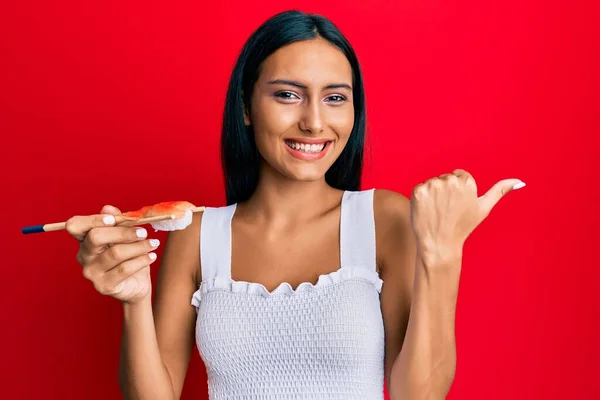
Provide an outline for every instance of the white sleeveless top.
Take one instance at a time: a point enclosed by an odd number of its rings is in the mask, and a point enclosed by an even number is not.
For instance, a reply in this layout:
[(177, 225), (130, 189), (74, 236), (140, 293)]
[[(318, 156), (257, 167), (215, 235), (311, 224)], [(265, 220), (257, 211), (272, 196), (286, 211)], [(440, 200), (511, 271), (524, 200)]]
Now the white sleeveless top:
[(210, 400), (233, 399), (339, 399), (382, 400), (384, 379), (384, 328), (380, 305), (380, 294), (383, 282), (376, 273), (375, 230), (373, 207), (373, 189), (366, 191), (344, 192), (341, 207), (340, 247), (341, 268), (329, 274), (321, 275), (315, 285), (305, 281), (293, 290), (289, 283), (282, 283), (270, 293), (262, 284), (231, 280), (231, 220), (237, 205), (217, 208), (206, 208), (202, 217), (201, 234), (201, 253), (202, 283), (191, 299), (197, 311), (196, 343), (207, 370)]

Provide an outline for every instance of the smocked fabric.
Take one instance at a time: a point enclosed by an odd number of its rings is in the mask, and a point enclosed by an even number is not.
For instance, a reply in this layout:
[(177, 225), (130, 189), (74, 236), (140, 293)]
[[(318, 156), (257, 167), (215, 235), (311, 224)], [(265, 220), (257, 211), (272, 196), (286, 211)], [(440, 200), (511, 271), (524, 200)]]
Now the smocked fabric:
[(383, 283), (375, 270), (375, 230), (373, 210), (373, 190), (356, 192), (344, 191), (341, 207), (340, 246), (341, 267), (333, 272), (321, 275), (315, 284), (304, 282), (295, 289), (286, 281), (270, 291), (260, 283), (236, 281), (231, 278), (231, 221), (237, 205), (205, 209), (201, 229), (201, 250), (202, 282), (190, 301), (197, 311), (196, 345), (207, 370), (210, 400), (233, 399), (341, 399), (383, 400), (384, 330), (379, 297)]

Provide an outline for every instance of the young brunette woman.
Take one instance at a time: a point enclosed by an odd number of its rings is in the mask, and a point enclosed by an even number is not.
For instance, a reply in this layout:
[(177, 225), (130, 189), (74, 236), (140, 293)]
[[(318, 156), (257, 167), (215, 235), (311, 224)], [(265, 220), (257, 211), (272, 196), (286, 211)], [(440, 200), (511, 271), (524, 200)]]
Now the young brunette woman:
[(69, 219), (68, 231), (81, 242), (78, 258), (84, 274), (99, 292), (123, 302), (124, 318), (119, 382), (125, 399), (166, 400), (179, 399), (191, 354), (196, 344), (207, 369), (210, 399), (383, 399), (385, 380), (392, 400), (444, 399), (454, 378), (456, 359), (454, 325), (463, 243), (502, 195), (525, 184), (515, 178), (501, 181), (480, 198), (471, 174), (458, 169), (415, 186), (410, 199), (388, 190), (360, 190), (366, 116), (362, 74), (354, 50), (339, 30), (326, 18), (293, 11), (276, 15), (264, 23), (247, 41), (233, 70), (227, 94), (222, 129), (222, 156), (228, 206), (205, 209), (187, 229), (170, 233), (161, 260), (153, 305), (151, 301), (150, 265), (155, 261), (158, 243), (141, 228), (111, 226), (120, 210), (106, 205), (98, 215)]

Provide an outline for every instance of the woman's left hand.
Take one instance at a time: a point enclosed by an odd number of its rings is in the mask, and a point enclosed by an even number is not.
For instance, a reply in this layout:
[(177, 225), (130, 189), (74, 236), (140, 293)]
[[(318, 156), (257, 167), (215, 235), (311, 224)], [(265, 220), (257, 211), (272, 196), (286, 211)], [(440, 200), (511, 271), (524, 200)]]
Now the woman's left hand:
[(511, 191), (526, 185), (518, 179), (507, 179), (499, 181), (486, 193), (482, 197), (477, 197), (477, 187), (474, 178), (466, 171), (458, 169), (451, 174), (446, 174), (430, 179), (414, 188), (411, 198), (411, 223), (417, 246), (417, 250), (426, 265), (451, 262), (461, 258), (464, 243), (473, 230), (488, 216), (494, 206), (499, 202), (502, 197)]

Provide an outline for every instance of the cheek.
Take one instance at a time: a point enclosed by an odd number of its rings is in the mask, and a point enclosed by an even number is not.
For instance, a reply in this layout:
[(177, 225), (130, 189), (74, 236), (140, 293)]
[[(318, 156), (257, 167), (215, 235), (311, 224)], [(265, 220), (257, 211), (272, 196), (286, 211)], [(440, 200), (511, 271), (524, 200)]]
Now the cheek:
[(256, 145), (259, 152), (264, 159), (270, 162), (274, 162), (273, 156), (278, 153), (278, 146), (281, 146), (280, 141), (281, 135), (285, 133), (297, 118), (289, 109), (268, 100), (264, 101), (259, 100), (251, 113), (252, 124), (254, 131)]
[(349, 107), (344, 107), (337, 110), (329, 115), (329, 124), (339, 138), (340, 141), (345, 143), (348, 139), (350, 135), (354, 125), (354, 110), (351, 106)]
[(288, 130), (297, 120), (296, 110), (277, 103), (267, 98), (258, 99), (251, 116), (257, 142), (260, 141), (265, 142), (270, 140), (277, 139)]

